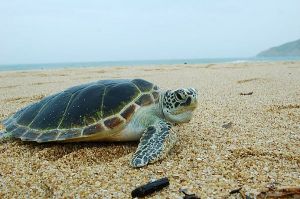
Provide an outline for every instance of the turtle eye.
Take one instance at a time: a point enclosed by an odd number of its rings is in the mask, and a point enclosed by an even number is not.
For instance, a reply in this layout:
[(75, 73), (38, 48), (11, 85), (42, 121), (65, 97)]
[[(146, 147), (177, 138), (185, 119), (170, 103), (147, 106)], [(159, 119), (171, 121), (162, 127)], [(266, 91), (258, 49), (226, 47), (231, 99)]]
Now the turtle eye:
[(183, 101), (185, 98), (185, 96), (183, 92), (181, 91), (183, 90), (179, 90), (175, 91), (176, 98), (181, 101)]
[(183, 100), (182, 96), (178, 93), (176, 93), (176, 95), (177, 99), (182, 100)]

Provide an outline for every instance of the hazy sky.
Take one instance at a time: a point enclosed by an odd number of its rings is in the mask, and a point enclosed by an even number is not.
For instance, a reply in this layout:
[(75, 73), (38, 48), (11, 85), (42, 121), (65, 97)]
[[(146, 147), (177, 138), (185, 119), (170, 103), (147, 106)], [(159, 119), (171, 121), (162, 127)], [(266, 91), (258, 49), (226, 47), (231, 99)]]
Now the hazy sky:
[(300, 0), (294, 0), (206, 0), (153, 0), (149, 1), (133, 0), (108, 0), (104, 1), (96, 0), (8, 0), (10, 1), (0, 0), (0, 64), (21, 63), (70, 62), (91, 61), (165, 59), (231, 57), (246, 57), (253, 56), (260, 51), (275, 45), (300, 38)]

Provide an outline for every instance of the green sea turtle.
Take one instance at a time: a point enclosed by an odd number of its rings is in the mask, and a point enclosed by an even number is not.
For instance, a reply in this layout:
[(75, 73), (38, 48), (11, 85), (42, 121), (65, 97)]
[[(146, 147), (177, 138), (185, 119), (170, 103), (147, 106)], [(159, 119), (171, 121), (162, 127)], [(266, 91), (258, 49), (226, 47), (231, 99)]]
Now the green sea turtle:
[(176, 141), (176, 135), (171, 129), (171, 124), (178, 123), (189, 122), (197, 105), (197, 91), (193, 88), (170, 90), (162, 91), (155, 85), (142, 79), (134, 79), (132, 80), (122, 79), (116, 80), (102, 80), (69, 88), (69, 89), (44, 98), (41, 101), (31, 104), (17, 112), (3, 122), (5, 130), (0, 137), (19, 138), (24, 141), (33, 141), (41, 143), (46, 142), (68, 142), (91, 141), (129, 141), (140, 140), (138, 147), (131, 160), (131, 166), (136, 167), (140, 167), (164, 158), (175, 143)]

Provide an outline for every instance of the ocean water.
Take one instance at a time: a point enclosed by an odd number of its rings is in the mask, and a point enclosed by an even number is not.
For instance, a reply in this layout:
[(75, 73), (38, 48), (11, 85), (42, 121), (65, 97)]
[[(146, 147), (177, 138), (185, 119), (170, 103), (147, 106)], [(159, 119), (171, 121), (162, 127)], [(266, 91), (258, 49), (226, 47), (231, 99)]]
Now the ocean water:
[(220, 58), (198, 59), (180, 59), (158, 60), (144, 60), (122, 61), (113, 61), (91, 62), (81, 62), (59, 63), (51, 63), (29, 64), (18, 64), (0, 65), (0, 71), (8, 71), (40, 70), (54, 69), (65, 68), (73, 68), (96, 67), (103, 67), (126, 66), (152, 66), (163, 65), (182, 64), (186, 63), (187, 64), (199, 64), (222, 63), (231, 63), (254, 62), (278, 61), (300, 61), (300, 57), (283, 57), (265, 58), (252, 57), (248, 58)]

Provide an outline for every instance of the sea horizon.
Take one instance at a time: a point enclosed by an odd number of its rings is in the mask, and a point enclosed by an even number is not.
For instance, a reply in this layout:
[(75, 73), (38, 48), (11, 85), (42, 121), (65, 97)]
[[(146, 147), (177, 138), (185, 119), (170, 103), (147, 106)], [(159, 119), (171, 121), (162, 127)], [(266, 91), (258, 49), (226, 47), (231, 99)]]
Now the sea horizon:
[(17, 71), (38, 70), (42, 70), (72, 68), (77, 68), (100, 67), (104, 67), (133, 66), (131, 67), (138, 66), (152, 66), (163, 65), (186, 64), (202, 64), (225, 63), (231, 63), (254, 62), (262, 62), (285, 61), (300, 61), (300, 57), (238, 57), (236, 58), (210, 58), (188, 59), (164, 59), (142, 60), (137, 60), (103, 61), (96, 61), (74, 62), (64, 62), (42, 63), (32, 63), (22, 64), (24, 63), (16, 64), (0, 64), (0, 72), (7, 71)]

